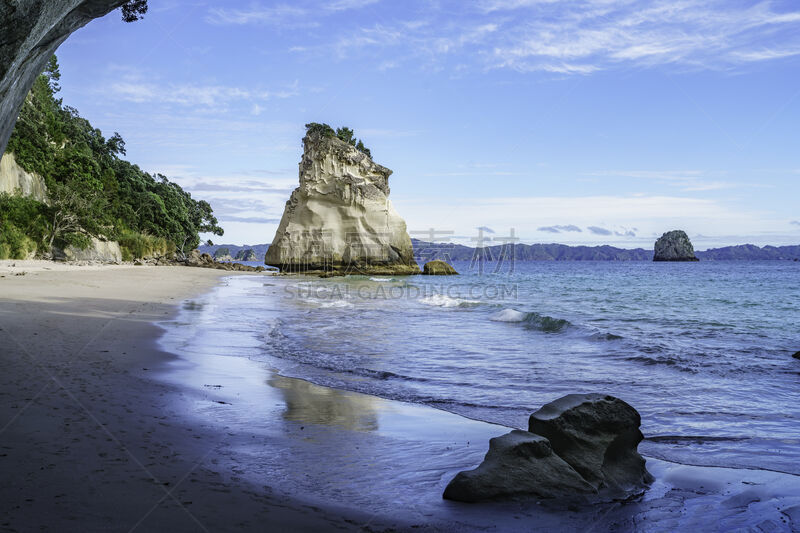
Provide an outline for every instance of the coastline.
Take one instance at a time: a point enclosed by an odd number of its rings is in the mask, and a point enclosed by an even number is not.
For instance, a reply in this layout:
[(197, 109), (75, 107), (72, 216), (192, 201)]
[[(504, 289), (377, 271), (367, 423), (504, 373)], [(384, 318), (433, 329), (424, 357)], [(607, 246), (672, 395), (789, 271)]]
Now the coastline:
[(206, 291), (234, 272), (182, 267), (75, 266), (39, 261), (3, 261), (0, 270), (0, 308), (0, 471), (7, 481), (0, 489), (0, 528), (5, 531), (24, 531), (41, 528), (99, 531), (165, 530), (176, 531), (213, 531), (242, 529), (309, 530), (348, 529), (351, 523), (368, 520), (357, 512), (310, 507), (304, 502), (240, 481), (232, 472), (222, 473), (215, 469), (220, 437), (219, 431), (188, 423), (171, 408), (171, 398), (193, 394), (149, 377), (176, 357), (159, 349), (155, 341), (164, 331), (154, 323), (174, 315), (180, 300)]
[[(0, 464), (8, 482), (0, 491), (6, 505), (0, 517), (0, 527), (24, 531), (42, 525), (95, 530), (169, 529), (174, 531), (259, 530), (501, 530), (575, 530), (618, 528), (657, 531), (714, 523), (747, 526), (754, 517), (789, 529), (782, 508), (800, 512), (800, 478), (768, 472), (685, 466), (648, 458), (648, 466), (658, 479), (641, 501), (594, 506), (581, 510), (516, 502), (470, 505), (441, 501), (441, 490), (454, 472), (475, 467), (487, 449), (488, 439), (508, 429), (431, 408), (318, 386), (299, 379), (282, 377), (247, 357), (209, 357), (165, 351), (158, 343), (164, 332), (156, 323), (179, 320), (181, 307), (211, 293), (235, 272), (178, 267), (61, 267), (51, 264), (23, 266), (29, 274), (0, 279), (0, 417)], [(708, 508), (721, 507), (726, 510), (709, 517)], [(0, 264), (0, 275), (8, 275), (8, 266)], [(760, 508), (746, 512), (752, 501)]]

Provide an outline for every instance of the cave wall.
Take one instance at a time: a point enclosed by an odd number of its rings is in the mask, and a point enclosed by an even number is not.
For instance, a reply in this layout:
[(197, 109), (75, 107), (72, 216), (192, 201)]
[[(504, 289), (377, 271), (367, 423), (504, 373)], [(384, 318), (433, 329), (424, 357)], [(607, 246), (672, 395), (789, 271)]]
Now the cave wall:
[(37, 77), (43, 70), (49, 59), (68, 36), (94, 19), (103, 16), (124, 4), (126, 0), (1, 0), (0, 5), (0, 156), (4, 153), (22, 104)]

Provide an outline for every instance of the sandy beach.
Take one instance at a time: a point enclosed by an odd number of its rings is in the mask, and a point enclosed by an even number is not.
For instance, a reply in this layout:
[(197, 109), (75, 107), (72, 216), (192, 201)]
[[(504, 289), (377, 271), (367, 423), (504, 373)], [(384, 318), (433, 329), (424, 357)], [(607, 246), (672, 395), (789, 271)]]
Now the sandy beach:
[(508, 429), (431, 408), (317, 386), (302, 380), (284, 377), (245, 357), (229, 357), (210, 348), (204, 353), (168, 353), (156, 343), (165, 331), (156, 324), (186, 319), (182, 310), (213, 304), (214, 287), (223, 286), (235, 273), (178, 267), (73, 266), (42, 262), (1, 262), (0, 268), (0, 472), (5, 480), (0, 489), (0, 529), (10, 531), (50, 530), (111, 531), (273, 531), (384, 530), (443, 531), (617, 530), (672, 531), (711, 524), (727, 528), (762, 526), (788, 532), (800, 514), (800, 481), (794, 476), (773, 472), (687, 466), (647, 459), (657, 481), (643, 499), (579, 509), (519, 502), (472, 505), (442, 501), (440, 492), (456, 472), (478, 465), (490, 439)]

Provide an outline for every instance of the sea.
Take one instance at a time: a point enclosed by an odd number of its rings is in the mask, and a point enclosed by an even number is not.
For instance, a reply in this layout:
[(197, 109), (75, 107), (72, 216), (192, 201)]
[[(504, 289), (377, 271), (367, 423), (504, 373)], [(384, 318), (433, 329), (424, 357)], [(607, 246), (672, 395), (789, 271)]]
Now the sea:
[(621, 397), (641, 414), (644, 439), (639, 450), (647, 456), (683, 464), (769, 470), (800, 475), (800, 361), (791, 356), (800, 350), (800, 262), (712, 261), (693, 263), (609, 262), (454, 262), (461, 275), (400, 277), (355, 275), (325, 279), (308, 276), (246, 276), (229, 278), (210, 294), (185, 303), (183, 319), (197, 323), (191, 342), (203, 345), (204, 350), (249, 358), (283, 375), (322, 385), (438, 408), (470, 418), (527, 430), (528, 417), (544, 404), (567, 394), (595, 392)]

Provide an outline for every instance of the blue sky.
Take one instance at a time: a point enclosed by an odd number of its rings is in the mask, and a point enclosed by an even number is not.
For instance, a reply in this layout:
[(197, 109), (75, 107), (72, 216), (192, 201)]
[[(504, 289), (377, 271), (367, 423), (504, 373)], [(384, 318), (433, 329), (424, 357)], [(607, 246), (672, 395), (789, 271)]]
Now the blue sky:
[(271, 242), (288, 195), (296, 185), (304, 123), (313, 121), (353, 127), (369, 147), (376, 161), (393, 169), (391, 199), (412, 232), (434, 227), (468, 240), (482, 226), (506, 236), (512, 228), (523, 241), (651, 247), (655, 237), (670, 229), (685, 228), (699, 249), (737, 243), (800, 244), (800, 7), (786, 1), (438, 0), (364, 0), (236, 1), (150, 0), (151, 9), (143, 21), (125, 25), (115, 12), (77, 32), (59, 50), (64, 100), (109, 135), (118, 130), (128, 143), (128, 158), (148, 171), (164, 173), (213, 206), (227, 232), (219, 241), (237, 244)]

